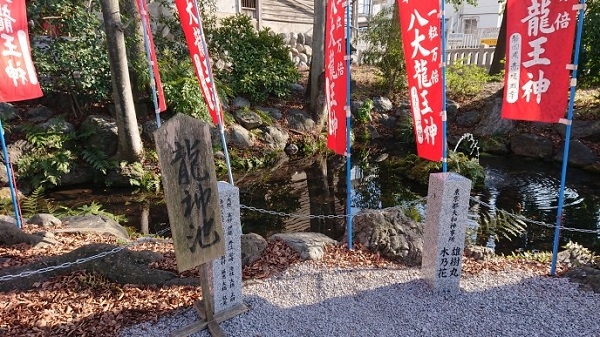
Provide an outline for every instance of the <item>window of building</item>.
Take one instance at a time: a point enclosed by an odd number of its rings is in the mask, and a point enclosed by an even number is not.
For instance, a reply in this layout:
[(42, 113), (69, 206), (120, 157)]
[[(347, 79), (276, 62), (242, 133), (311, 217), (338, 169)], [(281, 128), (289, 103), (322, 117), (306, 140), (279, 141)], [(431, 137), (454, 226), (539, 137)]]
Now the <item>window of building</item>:
[(241, 5), (243, 9), (256, 9), (256, 1), (258, 0), (241, 0)]
[(465, 18), (463, 21), (463, 33), (466, 34), (477, 34), (478, 30), (478, 22), (477, 18)]
[(368, 16), (371, 14), (372, 0), (358, 0), (358, 15), (364, 16)]

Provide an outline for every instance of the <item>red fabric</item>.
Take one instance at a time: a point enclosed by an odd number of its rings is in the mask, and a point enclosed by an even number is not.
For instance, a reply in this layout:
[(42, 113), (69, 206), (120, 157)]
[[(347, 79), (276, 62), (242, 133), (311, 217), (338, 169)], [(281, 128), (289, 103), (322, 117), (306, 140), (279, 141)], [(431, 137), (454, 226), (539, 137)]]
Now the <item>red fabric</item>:
[(566, 67), (571, 61), (574, 37), (577, 21), (577, 12), (573, 10), (573, 5), (578, 4), (579, 0), (509, 0), (507, 4), (508, 8), (507, 27), (507, 50), (505, 70), (505, 89), (502, 110), (502, 118), (556, 123), (565, 116), (568, 99), (568, 93), (570, 72)]
[(433, 161), (441, 161), (443, 156), (442, 132), (443, 128), (442, 121), (442, 79), (441, 64), (442, 58), (441, 54), (440, 17), (440, 2), (436, 0), (398, 0), (399, 15), (404, 53), (405, 55), (409, 94), (418, 156)]
[(38, 81), (36, 71), (31, 56), (27, 22), (25, 0), (0, 0), (0, 20), (2, 23), (0, 26), (0, 101), (4, 102), (24, 100), (36, 98), (43, 95)]
[(158, 103), (158, 112), (162, 112), (166, 110), (166, 104), (162, 84), (160, 75), (158, 65), (150, 22), (149, 17), (146, 0), (138, 0), (136, 2), (144, 28), (147, 33), (149, 46), (146, 47), (149, 49), (151, 62), (152, 62), (153, 74), (156, 87)]
[(220, 111), (218, 94), (215, 92), (216, 88), (213, 84), (213, 80), (210, 71), (210, 61), (207, 49), (205, 52), (205, 37), (203, 31), (201, 19), (197, 12), (197, 7), (196, 0), (175, 0), (181, 23), (186, 39), (187, 44), (194, 67), (197, 76), (204, 96), (207, 107), (213, 120), (214, 124), (219, 125), (219, 119), (222, 120), (222, 114), (220, 119), (218, 114)]
[(326, 97), (328, 112), (328, 129), (327, 146), (336, 153), (342, 155), (346, 154), (347, 146), (346, 142), (347, 136), (346, 117), (347, 89), (347, 75), (346, 62), (344, 58), (346, 54), (344, 8), (343, 4), (346, 0), (333, 0), (327, 2), (325, 49), (325, 81)]

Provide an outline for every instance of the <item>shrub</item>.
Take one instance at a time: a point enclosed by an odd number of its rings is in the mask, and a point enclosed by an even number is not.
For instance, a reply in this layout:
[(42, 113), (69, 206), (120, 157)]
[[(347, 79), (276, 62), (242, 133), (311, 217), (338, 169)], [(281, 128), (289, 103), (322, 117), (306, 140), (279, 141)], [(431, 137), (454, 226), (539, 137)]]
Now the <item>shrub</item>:
[[(38, 0), (27, 2), (27, 14), (33, 25), (30, 32), (32, 42), (32, 55), (42, 87), (45, 92), (60, 92), (70, 94), (77, 104), (85, 106), (108, 99), (111, 91), (111, 80), (105, 34), (103, 27), (97, 15), (98, 8), (87, 8), (83, 1), (57, 0)], [(90, 6), (97, 2), (89, 2)]]
[(577, 74), (580, 80), (579, 83), (584, 87), (591, 87), (600, 85), (600, 53), (597, 52), (600, 50), (600, 31), (598, 28), (600, 24), (600, 1), (596, 0), (586, 1), (586, 7), (584, 19), (584, 25), (580, 53), (581, 57), (579, 62), (580, 72)]
[(456, 99), (475, 96), (480, 93), (485, 84), (491, 80), (492, 78), (484, 68), (474, 65), (464, 64), (463, 60), (447, 67), (446, 76), (446, 81), (448, 94), (451, 98)]
[(222, 81), (228, 83), (235, 95), (242, 95), (256, 102), (265, 101), (270, 95), (281, 97), (289, 93), (290, 84), (299, 79), (299, 74), (289, 57), (289, 51), (282, 38), (266, 28), (257, 32), (252, 25), (251, 20), (248, 16), (241, 14), (223, 19), (220, 26), (213, 32), (211, 43), (216, 51), (215, 57), (221, 59), (228, 66), (216, 71), (216, 76)]
[(380, 73), (388, 92), (401, 89), (405, 87), (405, 65), (401, 39), (400, 27), (398, 17), (397, 6), (395, 2), (393, 6), (383, 9), (370, 19), (370, 27), (360, 36), (359, 40), (367, 43), (367, 47), (363, 54), (365, 63), (376, 66)]

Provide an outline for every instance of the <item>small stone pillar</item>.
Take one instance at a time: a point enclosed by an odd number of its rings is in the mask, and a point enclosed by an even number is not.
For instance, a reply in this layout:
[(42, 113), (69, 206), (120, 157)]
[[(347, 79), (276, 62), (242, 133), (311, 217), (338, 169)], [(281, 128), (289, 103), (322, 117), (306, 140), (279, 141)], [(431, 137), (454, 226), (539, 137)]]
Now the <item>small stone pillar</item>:
[(429, 180), (426, 218), (424, 232), (422, 267), (422, 277), (433, 290), (437, 293), (453, 294), (458, 292), (462, 263), (462, 259), (466, 232), (467, 216), (471, 186), (470, 180), (455, 173), (432, 173)]
[(218, 185), (219, 201), (223, 223), (223, 227), (225, 248), (225, 254), (219, 258), (212, 261), (212, 280), (214, 307), (215, 316), (221, 312), (235, 307), (242, 304), (242, 274), (241, 251), (241, 235), (242, 233), (240, 215), (240, 206), (239, 189), (225, 182), (219, 181)]

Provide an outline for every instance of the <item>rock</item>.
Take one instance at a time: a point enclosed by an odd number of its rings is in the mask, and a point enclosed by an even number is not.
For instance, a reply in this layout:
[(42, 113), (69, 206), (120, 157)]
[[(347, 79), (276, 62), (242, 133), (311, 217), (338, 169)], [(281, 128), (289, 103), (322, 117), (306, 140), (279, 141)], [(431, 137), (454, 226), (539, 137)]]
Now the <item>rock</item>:
[(395, 207), (382, 210), (363, 210), (356, 214), (353, 221), (354, 231), (354, 243), (360, 243), (371, 250), (391, 259), (399, 261), (410, 266), (420, 265), (422, 260), (423, 238), (423, 224), (415, 221), (405, 215), (403, 207)]
[(393, 108), (393, 104), (388, 97), (373, 97), (373, 101), (375, 110), (378, 112), (388, 112), (392, 110)]
[(302, 53), (298, 55), (299, 59), (299, 64), (303, 64), (301, 63), (307, 64), (308, 62), (308, 56), (306, 54)]
[(553, 154), (553, 145), (551, 141), (544, 137), (532, 134), (528, 134), (519, 134), (512, 137), (510, 144), (510, 149), (514, 154), (527, 157), (546, 159), (551, 158)]
[(130, 239), (126, 229), (115, 221), (105, 216), (97, 215), (87, 215), (85, 216), (69, 216), (61, 219), (66, 228), (62, 229), (56, 229), (55, 232), (95, 232), (112, 235), (118, 238), (125, 239)]
[[(583, 167), (594, 164), (598, 161), (598, 157), (593, 153), (594, 152), (579, 140), (570, 140), (569, 150), (568, 163), (571, 165), (578, 167)], [(562, 162), (564, 149), (564, 143), (561, 148), (553, 158), (557, 161)]]
[(478, 136), (490, 136), (505, 135), (510, 133), (516, 127), (517, 123), (515, 120), (505, 119), (501, 119), (502, 96), (498, 97), (492, 97), (481, 112), (481, 120), (474, 130), (473, 133)]
[(242, 265), (245, 266), (249, 265), (259, 259), (266, 248), (268, 243), (267, 240), (258, 234), (254, 233), (250, 233), (246, 234), (241, 234), (241, 245)]
[(275, 108), (267, 107), (258, 107), (255, 109), (268, 113), (273, 119), (277, 120), (281, 120), (283, 116), (280, 110)]
[[(592, 141), (600, 141), (600, 121), (582, 121), (576, 119), (572, 121), (571, 134), (572, 139), (584, 139)], [(555, 125), (556, 131), (560, 133), (564, 137), (566, 133), (566, 125), (560, 123)]]
[(485, 136), (478, 139), (478, 143), (481, 149), (481, 152), (496, 154), (510, 154), (509, 144), (508, 140), (503, 137)]
[(44, 106), (40, 106), (38, 107), (30, 108), (25, 114), (27, 118), (30, 122), (34, 122), (34, 123), (47, 121), (49, 119), (54, 116), (54, 112), (48, 108)]
[[(89, 166), (85, 164), (80, 164), (70, 169), (68, 173), (62, 174), (59, 185), (62, 187), (74, 185), (78, 185), (93, 182), (94, 178), (94, 170)], [(127, 186), (130, 186), (127, 180)]]
[(448, 99), (446, 102), (446, 107), (447, 119), (450, 120), (455, 120), (456, 116), (457, 116), (460, 105), (456, 102)]
[(44, 213), (39, 213), (34, 215), (34, 216), (27, 220), (27, 224), (33, 225), (40, 226), (45, 228), (54, 226), (58, 226), (62, 224), (62, 221), (54, 216), (55, 215)]
[[(0, 189), (0, 199), (12, 199), (12, 194), (10, 188), (11, 187), (3, 187), (1, 188)], [(24, 194), (20, 191), (19, 190), (15, 190), (18, 198), (20, 199), (24, 198)], [(5, 219), (0, 219), (0, 221), (4, 220)], [(1, 168), (0, 168), (1, 171), (3, 169)]]
[(235, 110), (243, 108), (250, 108), (251, 106), (251, 104), (249, 100), (245, 98), (241, 97), (237, 96), (239, 97), (235, 97), (231, 102), (231, 107), (234, 111)]
[(67, 122), (62, 118), (51, 118), (45, 122), (38, 125), (42, 130), (49, 131), (54, 131), (63, 133), (67, 133), (75, 131), (75, 129), (74, 125), (68, 122)]
[(279, 127), (273, 126), (267, 126), (262, 129), (262, 139), (265, 143), (267, 147), (273, 150), (279, 151), (284, 149), (289, 139), (289, 134), (284, 130)]
[(297, 43), (304, 44), (305, 44), (305, 35), (302, 33), (298, 33), (297, 36)]
[(319, 260), (323, 258), (325, 245), (336, 245), (338, 242), (321, 233), (307, 232), (298, 232), (296, 233), (281, 233), (272, 235), (269, 239), (269, 241), (277, 239), (283, 240), (288, 245), (299, 254), (302, 260)]
[(287, 144), (284, 149), (284, 152), (288, 155), (290, 156), (295, 155), (299, 152), (299, 149), (297, 145), (293, 144)]
[(262, 118), (255, 112), (248, 109), (240, 109), (233, 113), (236, 122), (238, 123), (243, 127), (248, 130), (256, 129), (264, 124)]
[(242, 149), (250, 148), (254, 145), (254, 141), (250, 132), (243, 127), (239, 125), (234, 125), (228, 130), (227, 134), (228, 138), (227, 142), (233, 146)]
[(13, 223), (2, 221), (0, 221), (0, 245), (6, 246), (17, 245), (15, 244), (25, 243), (35, 248), (41, 248), (45, 247), (49, 245), (54, 245), (58, 243), (51, 234), (39, 233), (41, 234), (29, 234), (24, 232), (20, 229)]
[(585, 266), (570, 269), (563, 275), (573, 282), (581, 283), (581, 287), (585, 290), (590, 290), (596, 293), (600, 293), (600, 270)]
[(90, 115), (81, 123), (81, 129), (90, 131), (91, 135), (88, 143), (93, 145), (105, 153), (110, 157), (117, 153), (118, 145), (118, 129), (115, 119), (106, 116), (96, 115)]
[[(154, 131), (158, 130), (158, 125), (156, 119), (151, 120), (147, 121), (143, 124), (142, 130), (142, 134), (144, 135), (154, 143)], [(161, 123), (163, 122), (161, 119)]]
[(131, 180), (141, 181), (145, 173), (143, 167), (137, 163), (129, 163), (125, 165), (120, 165), (107, 171), (107, 173), (104, 179), (107, 186), (118, 187), (131, 187)]
[(459, 126), (467, 126), (465, 127), (473, 126), (481, 121), (481, 117), (478, 111), (471, 110), (457, 116), (455, 120), (456, 120), (456, 124)]
[(305, 87), (298, 83), (294, 83), (290, 85), (290, 90), (294, 93), (301, 93), (305, 91)]
[(9, 121), (13, 120), (18, 117), (19, 112), (17, 108), (15, 108), (12, 104), (4, 102), (0, 102), (0, 119), (3, 121)]
[(310, 58), (312, 55), (312, 47), (308, 45), (304, 45), (304, 53)]
[(470, 258), (472, 258), (478, 261), (483, 261), (488, 260), (493, 257), (495, 256), (494, 250), (488, 247), (478, 246), (468, 246), (464, 248), (464, 256)]
[(297, 49), (299, 53), (303, 53), (304, 51), (304, 45), (300, 43), (297, 42), (296, 47), (296, 51)]
[(374, 140), (379, 139), (382, 137), (374, 125), (370, 124), (368, 125), (367, 126), (367, 131), (370, 139)]
[(292, 129), (303, 132), (310, 132), (315, 128), (315, 123), (308, 113), (304, 112), (306, 111), (291, 109), (286, 117), (289, 127)]

